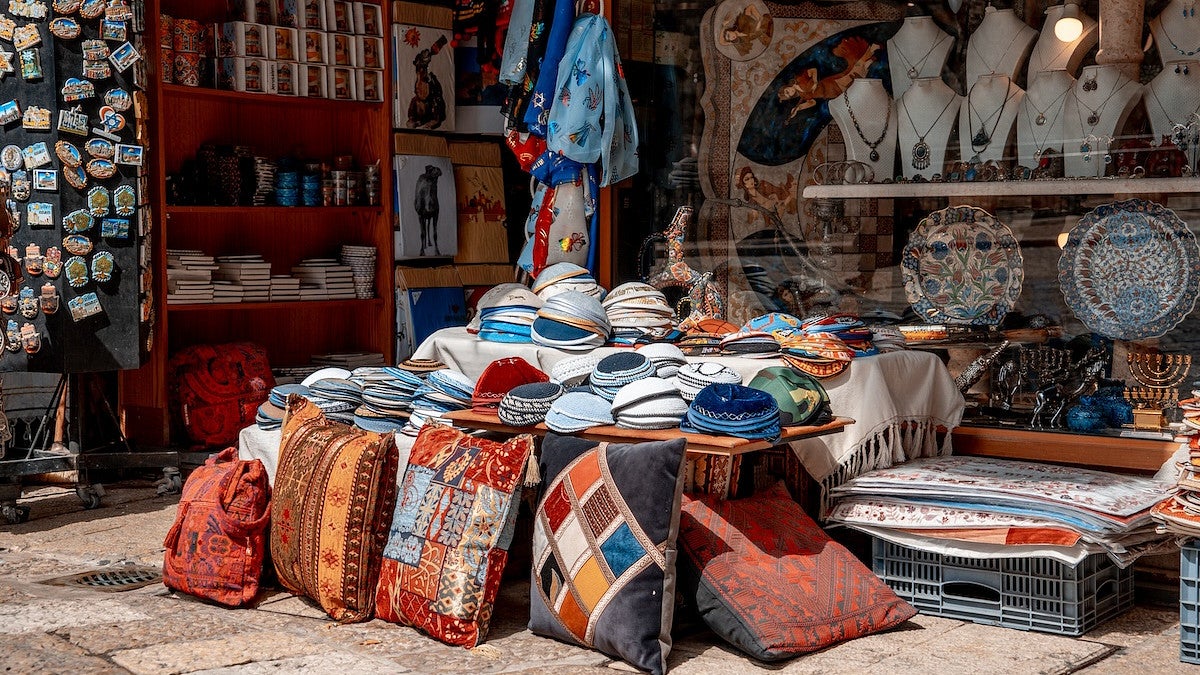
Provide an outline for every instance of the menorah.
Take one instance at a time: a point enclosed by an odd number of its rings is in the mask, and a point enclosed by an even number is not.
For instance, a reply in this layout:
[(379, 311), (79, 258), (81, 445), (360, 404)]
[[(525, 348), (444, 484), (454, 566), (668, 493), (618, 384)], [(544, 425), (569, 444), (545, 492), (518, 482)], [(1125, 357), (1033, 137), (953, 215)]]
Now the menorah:
[(1125, 388), (1124, 396), (1134, 407), (1134, 428), (1141, 430), (1162, 429), (1163, 409), (1178, 404), (1178, 388), (1186, 378), (1190, 370), (1191, 354), (1167, 354), (1151, 352), (1130, 352), (1127, 356), (1127, 363), (1130, 373), (1141, 386)]

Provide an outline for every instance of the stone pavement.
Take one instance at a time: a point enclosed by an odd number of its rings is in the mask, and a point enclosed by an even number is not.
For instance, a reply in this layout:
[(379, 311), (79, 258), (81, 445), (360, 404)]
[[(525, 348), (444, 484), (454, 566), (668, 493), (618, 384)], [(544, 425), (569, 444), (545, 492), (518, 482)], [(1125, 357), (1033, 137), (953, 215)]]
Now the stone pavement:
[[(510, 582), (503, 587), (487, 643), (473, 651), (445, 646), (410, 629), (378, 621), (340, 627), (308, 602), (281, 592), (270, 593), (255, 609), (229, 610), (174, 595), (158, 584), (120, 593), (46, 585), (38, 582), (69, 574), (131, 563), (161, 565), (161, 541), (173, 520), (178, 497), (155, 497), (153, 487), (127, 484), (110, 488), (102, 508), (85, 512), (70, 489), (49, 487), (34, 490), (21, 502), (33, 506), (29, 523), (0, 527), (0, 670), (15, 673), (213, 673), (244, 675), (264, 673), (589, 673), (611, 675), (631, 669), (599, 653), (532, 635), (526, 628), (528, 583)], [(693, 625), (681, 627), (670, 659), (671, 673), (730, 675), (755, 672), (814, 673), (1057, 673), (1200, 672), (1179, 663), (1177, 614), (1170, 609), (1140, 607), (1078, 639), (1003, 629), (920, 615), (892, 632), (864, 638), (780, 664), (759, 664), (722, 645), (712, 634)]]

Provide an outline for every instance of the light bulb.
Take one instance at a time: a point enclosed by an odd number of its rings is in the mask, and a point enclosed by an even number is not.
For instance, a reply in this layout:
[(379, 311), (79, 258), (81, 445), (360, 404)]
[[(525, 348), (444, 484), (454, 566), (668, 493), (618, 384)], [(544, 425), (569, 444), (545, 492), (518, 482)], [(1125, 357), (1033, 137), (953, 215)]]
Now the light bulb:
[(1079, 6), (1072, 2), (1064, 5), (1062, 14), (1055, 24), (1054, 29), (1055, 36), (1061, 41), (1065, 43), (1071, 43), (1078, 39), (1083, 33), (1083, 23), (1080, 18)]

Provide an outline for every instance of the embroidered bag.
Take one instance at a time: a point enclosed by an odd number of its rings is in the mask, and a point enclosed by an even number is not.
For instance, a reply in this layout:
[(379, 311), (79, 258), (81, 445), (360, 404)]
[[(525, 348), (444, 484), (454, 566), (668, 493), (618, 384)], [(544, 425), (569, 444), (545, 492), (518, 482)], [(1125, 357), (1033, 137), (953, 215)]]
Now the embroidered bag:
[(192, 472), (183, 488), (176, 518), (164, 541), (163, 582), (169, 588), (224, 605), (239, 606), (249, 603), (257, 594), (264, 563), (266, 531), (270, 514), (270, 490), (267, 474), (261, 460), (237, 460), (237, 449), (231, 447), (208, 459), (204, 465)]
[(217, 345), (200, 344), (183, 349), (172, 356), (169, 362), (171, 407), (192, 441), (200, 445), (223, 447), (236, 443), (240, 430), (254, 423), (259, 406), (267, 400), (269, 392), (275, 385), (265, 349), (253, 343), (243, 342)]

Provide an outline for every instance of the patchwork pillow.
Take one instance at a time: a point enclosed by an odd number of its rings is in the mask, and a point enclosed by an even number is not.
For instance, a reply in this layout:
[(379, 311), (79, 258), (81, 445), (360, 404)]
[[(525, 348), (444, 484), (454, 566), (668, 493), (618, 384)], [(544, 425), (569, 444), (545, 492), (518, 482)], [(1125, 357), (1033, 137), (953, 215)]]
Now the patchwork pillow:
[(387, 524), (395, 502), (398, 453), (393, 434), (369, 432), (327, 420), (315, 404), (298, 395), (289, 395), (272, 498), (270, 551), (280, 583), (291, 592), (312, 598), (334, 619), (344, 623), (368, 620), (372, 615), (380, 558), (387, 535)]
[(683, 482), (685, 439), (637, 444), (602, 444), (550, 433), (543, 442), (540, 469), (548, 480), (535, 515), (530, 619), (529, 628), (536, 633), (596, 649), (652, 673), (664, 673), (671, 644), (670, 633), (674, 611), (676, 547)]
[(740, 500), (721, 500), (712, 496), (684, 497), (679, 542), (681, 551), (680, 586), (683, 597), (697, 608), (707, 625), (718, 635), (748, 655), (764, 661), (781, 660), (897, 626), (917, 613), (843, 546), (835, 542), (792, 500), (782, 482), (764, 493)]
[(515, 526), (521, 482), (534, 446), (532, 435), (521, 435), (503, 443), (473, 437), (441, 424), (429, 424), (422, 428), (413, 447), (401, 486), (383, 559), (376, 597), (376, 614), (381, 619), (411, 625), (448, 644), (474, 647), (485, 639)]

